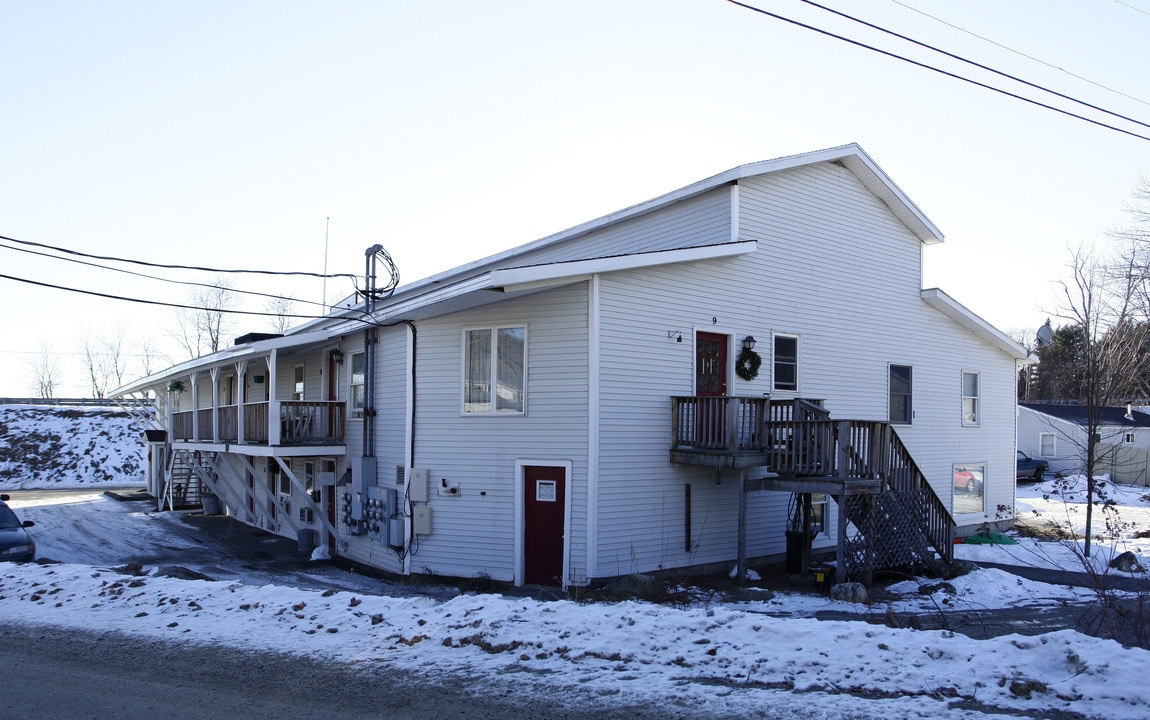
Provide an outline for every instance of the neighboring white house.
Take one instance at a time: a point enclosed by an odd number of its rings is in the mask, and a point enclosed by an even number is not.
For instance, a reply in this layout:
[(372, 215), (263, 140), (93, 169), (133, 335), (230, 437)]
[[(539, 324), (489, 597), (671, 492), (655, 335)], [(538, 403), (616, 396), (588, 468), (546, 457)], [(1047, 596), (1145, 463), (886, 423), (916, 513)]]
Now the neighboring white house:
[[(1051, 474), (1070, 475), (1084, 473), (1087, 444), (1087, 408), (1081, 405), (1020, 403), (1018, 407), (1018, 450), (1031, 457), (1049, 461)], [(1109, 472), (1116, 481), (1133, 484), (1148, 484), (1147, 466), (1150, 461), (1150, 414), (1126, 406), (1101, 408), (1098, 440), (1103, 449), (1096, 453), (1097, 473)]]
[[(523, 584), (572, 585), (661, 568), (726, 567), (741, 559), (784, 555), (787, 523), (797, 505), (822, 531), (814, 543), (851, 555), (845, 569), (894, 563), (906, 542), (949, 560), (951, 537), (1003, 519), (997, 508), (1013, 505), (1016, 371), (1027, 351), (940, 291), (921, 289), (923, 250), (942, 241), (942, 234), (857, 145), (745, 165), (549, 237), (411, 284), (375, 300), (368, 323), (360, 301), (280, 337), (247, 336), (237, 345), (120, 388), (119, 395), (182, 384), (168, 422), (172, 467), (155, 488), (174, 504), (205, 486), (240, 520), (294, 538), (314, 530), (332, 552), (391, 572), (478, 576)], [(896, 498), (930, 507), (895, 507)]]

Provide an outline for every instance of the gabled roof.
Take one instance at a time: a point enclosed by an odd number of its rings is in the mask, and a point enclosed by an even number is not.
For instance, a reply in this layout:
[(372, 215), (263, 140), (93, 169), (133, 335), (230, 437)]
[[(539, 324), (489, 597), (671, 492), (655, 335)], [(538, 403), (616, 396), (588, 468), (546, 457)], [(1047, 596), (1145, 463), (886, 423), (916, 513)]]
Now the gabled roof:
[(956, 301), (939, 288), (921, 290), (920, 295), (925, 302), (992, 346), (1018, 360), (1026, 360), (1026, 364), (1033, 364), (1038, 361), (1031, 357), (1027, 350), (1008, 336)]
[[(511, 249), (402, 286), (388, 300), (377, 303), (376, 315), (382, 322), (391, 317), (419, 318), (413, 311), (443, 302), (444, 295), (459, 298), (465, 294), (477, 300), (475, 291), (485, 289), (506, 290), (505, 280), (513, 272), (549, 276), (553, 285), (564, 273), (573, 277), (603, 270), (591, 269), (597, 264), (611, 265), (626, 264), (631, 267), (648, 266), (701, 259), (710, 253), (719, 256), (749, 252), (746, 243), (735, 237), (728, 245), (639, 254), (583, 260), (576, 263), (555, 263), (525, 267), (518, 261), (526, 255), (655, 211), (745, 179), (827, 162), (839, 163), (846, 168), (897, 217), (920, 242), (931, 245), (943, 242), (943, 234), (857, 144), (852, 144), (742, 165), (646, 201)], [(343, 304), (349, 317), (362, 304)], [(305, 324), (297, 331), (311, 329), (325, 322), (321, 320)], [(689, 258), (693, 252), (701, 257)], [(439, 306), (446, 311), (455, 308)]]
[[(1021, 407), (1048, 415), (1081, 426), (1085, 426), (1087, 422), (1087, 407), (1082, 405), (1037, 404), (1027, 403), (1018, 403)], [(1150, 427), (1150, 414), (1135, 410), (1130, 413), (1131, 420), (1127, 418), (1127, 407), (1102, 407), (1101, 424), (1106, 426), (1136, 428), (1143, 428)]]

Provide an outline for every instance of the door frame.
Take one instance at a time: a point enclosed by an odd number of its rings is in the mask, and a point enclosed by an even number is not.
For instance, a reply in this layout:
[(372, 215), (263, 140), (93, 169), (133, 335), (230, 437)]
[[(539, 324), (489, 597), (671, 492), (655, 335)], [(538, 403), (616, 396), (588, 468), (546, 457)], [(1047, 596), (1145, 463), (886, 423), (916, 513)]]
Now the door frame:
[(711, 326), (692, 326), (691, 372), (691, 380), (692, 394), (698, 395), (698, 390), (696, 386), (697, 372), (697, 343), (699, 334), (704, 333), (719, 336), (724, 336), (726, 340), (726, 365), (724, 371), (726, 379), (726, 396), (732, 396), (735, 375), (734, 371), (737, 354), (735, 350), (735, 343), (736, 331), (720, 325)]
[(565, 472), (564, 522), (562, 572), (562, 586), (565, 590), (568, 585), (571, 535), (572, 531), (571, 523), (573, 462), (569, 460), (553, 459), (518, 458), (515, 462), (515, 494), (514, 499), (515, 511), (514, 554), (514, 584), (521, 587), (524, 583), (525, 573), (525, 468), (530, 466), (553, 467), (563, 468)]

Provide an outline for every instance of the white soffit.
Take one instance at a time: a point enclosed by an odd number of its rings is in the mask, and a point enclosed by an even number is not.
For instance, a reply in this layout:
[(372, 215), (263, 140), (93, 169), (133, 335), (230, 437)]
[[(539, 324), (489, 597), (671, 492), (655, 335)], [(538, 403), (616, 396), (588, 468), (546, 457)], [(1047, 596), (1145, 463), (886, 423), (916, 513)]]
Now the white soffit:
[(1008, 336), (956, 301), (940, 289), (934, 288), (921, 291), (921, 296), (925, 303), (940, 312), (994, 347), (1018, 360), (1026, 360), (1029, 356), (1028, 351)]
[(490, 273), (492, 287), (501, 287), (510, 292), (521, 289), (516, 286), (535, 286), (541, 283), (570, 278), (577, 279), (599, 273), (614, 272), (646, 267), (738, 256), (753, 252), (758, 245), (753, 240), (700, 247), (611, 257), (496, 270)]

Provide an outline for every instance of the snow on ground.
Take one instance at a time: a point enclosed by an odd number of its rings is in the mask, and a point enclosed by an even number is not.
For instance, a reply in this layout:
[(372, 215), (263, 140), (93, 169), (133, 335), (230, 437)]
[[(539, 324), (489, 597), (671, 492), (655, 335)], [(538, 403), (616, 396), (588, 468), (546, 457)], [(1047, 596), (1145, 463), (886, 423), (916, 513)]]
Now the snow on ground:
[[(121, 575), (95, 559), (130, 556), (143, 544), (172, 542), (170, 528), (181, 522), (171, 513), (156, 513), (138, 503), (117, 503), (93, 493), (82, 502), (52, 505), (50, 493), (37, 493), (32, 507), (16, 507), (21, 514), (36, 517), (41, 555), (66, 560), (66, 564), (0, 566), (0, 615), (5, 622), (121, 632), (182, 642), (206, 643), (327, 658), (367, 672), (381, 664), (447, 681), (451, 675), (482, 679), (493, 694), (509, 688), (586, 702), (638, 703), (719, 716), (752, 716), (764, 708), (795, 717), (850, 718), (978, 718), (1010, 713), (1042, 718), (1063, 711), (1082, 717), (1116, 720), (1150, 717), (1150, 692), (1140, 680), (1150, 653), (1065, 629), (1036, 636), (1009, 635), (981, 641), (951, 632), (896, 629), (859, 621), (820, 621), (811, 616), (825, 610), (859, 611), (859, 606), (806, 595), (765, 595), (761, 601), (728, 603), (700, 593), (694, 606), (683, 608), (632, 601), (613, 603), (547, 602), (489, 594), (461, 595), (444, 600), (230, 581), (183, 580), (153, 575)], [(919, 580), (906, 583), (905, 596), (888, 604), (891, 610), (929, 611), (939, 601), (979, 608), (1033, 607), (1089, 601), (1089, 592), (1023, 580), (1000, 570), (982, 570), (952, 581), (956, 595), (918, 596)], [(98, 541), (48, 530), (74, 525), (85, 512), (98, 514), (98, 522), (80, 522), (81, 534), (101, 531)]]
[(141, 439), (143, 428), (120, 408), (0, 405), (0, 488), (22, 489), (54, 487), (78, 487), (102, 483), (145, 483), (147, 449)]
[[(1139, 486), (1124, 486), (1111, 484), (1107, 475), (1097, 479), (1106, 484), (1106, 489), (1119, 509), (1119, 525), (1108, 532), (1105, 518), (1096, 506), (1093, 515), (1091, 557), (1088, 561), (1083, 555), (1084, 543), (1081, 539), (1057, 542), (1018, 538), (1018, 545), (964, 544), (956, 546), (955, 555), (957, 559), (1044, 568), (1063, 569), (1083, 572), (1089, 569), (1100, 574), (1124, 574), (1108, 568), (1112, 558), (1124, 552), (1132, 552), (1144, 568), (1150, 568), (1150, 538), (1136, 538), (1137, 533), (1150, 531), (1150, 488)], [(1079, 538), (1086, 534), (1085, 476), (1077, 476), (1061, 480), (1052, 478), (1038, 484), (1020, 484), (1017, 489), (1016, 518), (1030, 525), (1051, 524)]]
[[(151, 545), (180, 545), (172, 530), (180, 521), (172, 515), (114, 503), (95, 494), (61, 505), (42, 495), (20, 513), (35, 517), (40, 554), (63, 564), (0, 565), (0, 617), (7, 623), (40, 624), (327, 658), (367, 672), (384, 665), (447, 681), (461, 675), (480, 679), (495, 694), (512, 687), (580, 707), (580, 715), (593, 715), (595, 705), (634, 703), (711, 716), (750, 717), (767, 711), (779, 717), (909, 719), (929, 716), (943, 720), (1007, 716), (1130, 719), (1150, 717), (1150, 691), (1142, 680), (1150, 652), (1069, 630), (977, 640), (948, 631), (899, 629), (857, 621), (820, 621), (811, 616), (823, 610), (858, 611), (859, 606), (806, 595), (765, 594), (761, 601), (722, 602), (706, 594), (687, 608), (632, 601), (612, 603), (546, 602), (491, 594), (459, 595), (445, 600), (332, 589), (309, 589), (259, 580), (183, 580), (151, 574), (132, 576), (112, 571), (110, 558), (131, 556)], [(904, 582), (903, 595), (887, 604), (891, 611), (929, 611), (944, 602), (958, 608), (1034, 608), (1090, 601), (1089, 592), (1025, 580), (999, 570), (981, 570), (951, 582), (955, 594), (918, 595), (919, 581)], [(1020, 539), (1019, 545), (958, 545), (956, 555), (965, 559), (1081, 569), (1075, 544)], [(1150, 526), (1150, 506), (1140, 489), (1120, 488), (1122, 518), (1133, 526), (1097, 546), (1096, 563), (1126, 549), (1136, 552), (1146, 565), (1147, 547), (1133, 533)], [(1084, 513), (1080, 493), (1051, 498), (1047, 485), (1019, 488), (1019, 514), (1036, 513), (1080, 527)], [(8, 485), (26, 482), (9, 474)]]
[(643, 603), (581, 604), (570, 601), (546, 602), (493, 595), (462, 595), (442, 603), (429, 600), (154, 577), (132, 577), (85, 565), (25, 565), (0, 570), (0, 607), (6, 621), (124, 632), (165, 639), (287, 652), (344, 662), (368, 670), (379, 663), (446, 679), (453, 674), (508, 679), (549, 692), (577, 691), (626, 701), (687, 707), (717, 714), (753, 714), (757, 708), (797, 702), (820, 707), (823, 717), (978, 717), (995, 712), (1020, 712), (1040, 716), (1058, 710), (1114, 719), (1150, 717), (1150, 697), (1142, 681), (1150, 653), (1065, 630), (1035, 637), (1009, 636), (981, 641), (942, 631), (897, 630), (865, 623), (770, 617), (721, 605), (683, 610)]

